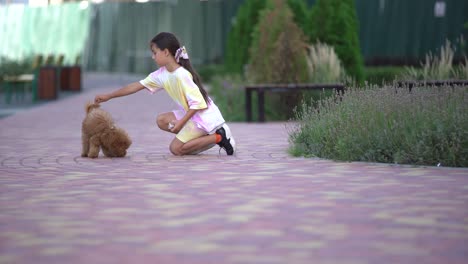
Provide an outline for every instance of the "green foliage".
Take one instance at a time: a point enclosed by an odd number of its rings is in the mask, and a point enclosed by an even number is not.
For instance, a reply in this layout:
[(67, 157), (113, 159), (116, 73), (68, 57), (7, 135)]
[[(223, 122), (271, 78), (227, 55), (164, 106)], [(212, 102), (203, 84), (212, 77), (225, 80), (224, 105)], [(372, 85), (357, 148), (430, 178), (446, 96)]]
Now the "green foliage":
[[(261, 18), (255, 29), (253, 44), (250, 50), (251, 54), (249, 70), (246, 75), (250, 78), (250, 82), (276, 83), (302, 82), (307, 81), (307, 65), (305, 57), (305, 45), (303, 33), (293, 20), (292, 12), (283, 1), (273, 2), (275, 1), (265, 1), (265, 7), (261, 14)], [(210, 93), (228, 121), (245, 121), (245, 94), (243, 88), (246, 82), (238, 76), (219, 76), (212, 80)], [(265, 112), (267, 120), (284, 120), (292, 116), (293, 108), (289, 105), (297, 105), (300, 98), (296, 95), (280, 96), (280, 94), (269, 94), (265, 98)], [(252, 98), (253, 109), (257, 109), (257, 98)], [(302, 1), (289, 1), (299, 7)], [(236, 50), (243, 50), (236, 45)]]
[(210, 88), (209, 93), (227, 121), (245, 121), (245, 94), (243, 89), (245, 82), (240, 75), (236, 74), (232, 75), (218, 75), (213, 77), (209, 86)]
[(309, 10), (307, 5), (305, 1), (303, 0), (287, 0), (287, 4), (288, 6), (291, 10), (293, 14), (293, 18), (295, 23), (301, 28), (304, 33), (308, 31), (308, 16)]
[(23, 74), (30, 73), (32, 70), (32, 59), (28, 58), (23, 60), (17, 61), (19, 60), (12, 60), (5, 57), (0, 58), (0, 81), (3, 80), (4, 75), (5, 76), (15, 76)]
[[(254, 29), (258, 22), (260, 13), (267, 5), (271, 5), (271, 0), (246, 0), (243, 5), (241, 5), (238, 11), (233, 25), (229, 33), (227, 42), (225, 62), (228, 71), (232, 72), (241, 73), (244, 71), (244, 66), (249, 62), (249, 49), (252, 43)], [(304, 0), (287, 0), (288, 6), (293, 10), (294, 20), (303, 30), (307, 29), (307, 17), (308, 10)]]
[(414, 87), (410, 93), (407, 88), (400, 88), (392, 86), (379, 87), (367, 87), (363, 89), (349, 89), (340, 100), (337, 96), (321, 100), (317, 108), (305, 106), (297, 117), (298, 125), (289, 132), (290, 152), (297, 156), (313, 156), (330, 159), (352, 161), (384, 162), (389, 163), (429, 165), (456, 166), (468, 166), (468, 103), (468, 87)]
[[(249, 82), (266, 84), (271, 83), (297, 83), (306, 82), (308, 78), (305, 37), (301, 29), (294, 23), (292, 13), (283, 0), (274, 0), (261, 12), (261, 17), (254, 32), (255, 32), (250, 52), (251, 52), (247, 75)], [(268, 105), (274, 105), (277, 115), (283, 120), (293, 117), (293, 108), (298, 105), (301, 100), (301, 93), (288, 93), (286, 94), (269, 94), (266, 100)]]
[(358, 22), (354, 0), (317, 0), (311, 10), (308, 24), (310, 29), (306, 32), (311, 43), (320, 42), (333, 46), (345, 68), (346, 72), (358, 82), (364, 81), (364, 65), (359, 43), (358, 26)]
[(366, 67), (365, 70), (366, 81), (371, 84), (375, 84), (380, 85), (385, 84), (389, 84), (396, 80), (401, 79), (404, 74), (406, 69), (404, 67), (384, 66), (379, 66), (377, 67)]
[(244, 4), (240, 6), (233, 26), (228, 36), (226, 51), (226, 59), (225, 63), (229, 71), (240, 73), (243, 71), (243, 66), (248, 62), (249, 48), (252, 42), (252, 33), (256, 24), (257, 24), (260, 12), (265, 7), (267, 0), (246, 0)]
[(197, 71), (202, 80), (202, 82), (207, 83), (211, 82), (211, 81), (214, 76), (221, 75), (225, 74), (226, 72), (225, 66), (220, 64), (211, 64), (207, 65), (202, 65), (198, 67), (197, 66)]
[(302, 31), (294, 22), (291, 10), (286, 6), (282, 0), (277, 0), (262, 11), (260, 19), (254, 31), (254, 37), (250, 51), (250, 59), (248, 76), (251, 81), (255, 83), (298, 83), (307, 81), (308, 78), (304, 35)]

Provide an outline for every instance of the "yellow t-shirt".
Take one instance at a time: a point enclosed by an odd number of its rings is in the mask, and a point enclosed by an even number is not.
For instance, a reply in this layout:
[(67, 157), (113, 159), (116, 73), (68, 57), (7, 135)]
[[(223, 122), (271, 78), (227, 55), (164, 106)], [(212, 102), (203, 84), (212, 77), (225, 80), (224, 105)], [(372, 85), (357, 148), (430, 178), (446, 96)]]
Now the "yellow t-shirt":
[(204, 109), (197, 112), (191, 119), (201, 128), (208, 132), (212, 131), (212, 130), (225, 122), (218, 108), (210, 98), (208, 104), (204, 99), (197, 85), (193, 81), (191, 73), (181, 66), (171, 73), (165, 67), (161, 67), (156, 71), (150, 74), (144, 79), (139, 82), (148, 89), (152, 93), (164, 89), (173, 100), (186, 112), (190, 109)]

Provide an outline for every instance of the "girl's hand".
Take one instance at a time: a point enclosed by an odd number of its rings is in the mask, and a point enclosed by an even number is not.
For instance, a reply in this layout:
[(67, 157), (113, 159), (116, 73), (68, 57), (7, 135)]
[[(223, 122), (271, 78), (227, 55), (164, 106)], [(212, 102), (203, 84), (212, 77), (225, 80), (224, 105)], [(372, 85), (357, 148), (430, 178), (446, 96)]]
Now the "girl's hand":
[(176, 134), (182, 129), (181, 122), (180, 122), (177, 120), (172, 120), (169, 124), (169, 129), (171, 132)]
[(100, 94), (102, 95), (97, 95), (94, 100), (94, 102), (98, 104), (99, 103), (105, 102), (109, 100), (110, 99), (111, 99), (109, 95), (105, 94)]

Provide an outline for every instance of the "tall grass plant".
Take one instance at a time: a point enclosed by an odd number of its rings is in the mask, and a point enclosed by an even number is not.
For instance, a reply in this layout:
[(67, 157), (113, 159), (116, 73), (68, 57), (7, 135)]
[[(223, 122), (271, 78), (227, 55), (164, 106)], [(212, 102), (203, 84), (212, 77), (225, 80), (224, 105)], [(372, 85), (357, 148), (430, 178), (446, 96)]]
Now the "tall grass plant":
[(307, 61), (309, 72), (309, 81), (312, 83), (337, 83), (342, 82), (346, 78), (346, 74), (344, 69), (340, 60), (336, 54), (333, 47), (326, 44), (317, 43), (314, 45), (310, 45), (308, 49), (307, 57)]
[(408, 67), (406, 69), (406, 73), (402, 76), (407, 80), (438, 80), (461, 79), (468, 79), (468, 60), (465, 56), (465, 62), (458, 66), (455, 66), (453, 62), (456, 51), (456, 47), (454, 46), (447, 40), (445, 44), (440, 48), (440, 52), (437, 54), (432, 54), (430, 51), (425, 57), (425, 61), (422, 63), (420, 68)]

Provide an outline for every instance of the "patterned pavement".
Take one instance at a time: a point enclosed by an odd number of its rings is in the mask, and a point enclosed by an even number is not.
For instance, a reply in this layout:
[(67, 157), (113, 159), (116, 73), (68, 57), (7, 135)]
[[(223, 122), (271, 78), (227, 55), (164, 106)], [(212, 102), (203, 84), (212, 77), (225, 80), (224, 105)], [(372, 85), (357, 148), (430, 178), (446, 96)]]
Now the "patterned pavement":
[(114, 117), (119, 125), (128, 131), (134, 141), (126, 158), (113, 159), (100, 156), (97, 160), (81, 158), (80, 128), (86, 101), (93, 99), (95, 94), (115, 88), (103, 85), (95, 87), (89, 81), (82, 93), (35, 107), (0, 120), (0, 263), (292, 263), (468, 263), (468, 168), (420, 167), (362, 163), (348, 163), (289, 157), (287, 153), (287, 131), (293, 124), (279, 123), (254, 124), (238, 123), (230, 124), (238, 145), (238, 154), (231, 158), (214, 148), (198, 156), (176, 157), (169, 154), (168, 145), (173, 136), (156, 129), (155, 118), (157, 113), (171, 110), (174, 106), (164, 93), (153, 95), (143, 92), (124, 98), (116, 99), (103, 105)]

